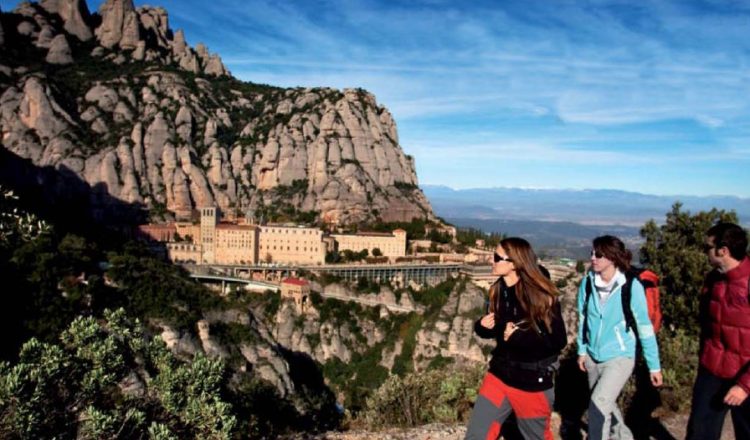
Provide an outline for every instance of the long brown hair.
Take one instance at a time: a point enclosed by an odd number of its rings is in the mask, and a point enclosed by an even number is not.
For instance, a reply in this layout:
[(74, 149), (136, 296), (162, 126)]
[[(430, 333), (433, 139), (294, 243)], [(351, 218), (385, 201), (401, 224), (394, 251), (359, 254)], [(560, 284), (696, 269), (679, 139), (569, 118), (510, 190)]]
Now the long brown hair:
[[(552, 282), (542, 271), (537, 262), (537, 258), (531, 246), (526, 240), (516, 237), (510, 237), (501, 241), (500, 245), (512, 261), (519, 280), (515, 287), (516, 296), (526, 315), (527, 320), (534, 330), (539, 331), (538, 322), (544, 322), (547, 330), (551, 332), (552, 307), (559, 293), (557, 288)], [(490, 288), (490, 311), (494, 312), (499, 309), (499, 294), (502, 283), (502, 277)]]

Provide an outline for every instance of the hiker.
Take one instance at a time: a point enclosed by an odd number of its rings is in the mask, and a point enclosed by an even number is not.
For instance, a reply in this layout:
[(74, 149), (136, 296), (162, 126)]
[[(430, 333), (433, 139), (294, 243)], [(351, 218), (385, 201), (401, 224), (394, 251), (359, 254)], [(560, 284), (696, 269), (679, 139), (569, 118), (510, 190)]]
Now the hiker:
[(640, 341), (652, 384), (657, 388), (663, 381), (656, 338), (649, 318), (643, 285), (634, 276), (627, 276), (632, 256), (618, 237), (607, 235), (594, 239), (591, 255), (591, 269), (580, 285), (578, 296), (579, 327), (577, 339), (579, 368), (587, 374), (591, 396), (588, 413), (588, 440), (617, 439), (632, 439), (633, 435), (627, 427), (617, 404), (617, 398), (634, 369), (636, 350), (636, 337)]
[(736, 439), (750, 440), (750, 352), (750, 307), (749, 303), (750, 261), (747, 255), (748, 240), (745, 231), (740, 226), (730, 223), (719, 223), (708, 230), (704, 243), (704, 251), (713, 270), (706, 276), (701, 296), (700, 307), (701, 338), (700, 361), (694, 386), (691, 412), (688, 424), (687, 440), (711, 440), (720, 438), (727, 410), (731, 412)]
[(475, 331), (481, 338), (495, 338), (497, 343), (489, 367), (478, 394), (467, 429), (466, 439), (494, 439), (499, 436), (503, 424), (512, 412), (516, 417), (519, 430), (524, 439), (552, 439), (550, 421), (554, 397), (553, 382), (560, 352), (566, 344), (566, 332), (556, 287), (544, 273), (529, 243), (522, 238), (505, 238), (496, 249), (491, 273), (499, 277), (490, 289), (489, 312), (475, 323)]

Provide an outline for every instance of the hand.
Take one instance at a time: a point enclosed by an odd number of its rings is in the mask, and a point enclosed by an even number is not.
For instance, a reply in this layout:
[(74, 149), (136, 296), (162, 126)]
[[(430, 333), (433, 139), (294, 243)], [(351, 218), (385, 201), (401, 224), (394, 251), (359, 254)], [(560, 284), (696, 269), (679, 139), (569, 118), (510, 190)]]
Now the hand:
[(739, 406), (745, 401), (749, 394), (741, 387), (736, 385), (729, 390), (724, 399), (724, 403), (730, 406)]
[(663, 376), (660, 370), (656, 372), (654, 372), (650, 373), (650, 378), (651, 382), (654, 387), (658, 387), (662, 386), (663, 382)]
[(510, 337), (518, 328), (516, 324), (512, 322), (508, 322), (504, 331), (503, 340), (507, 341)]
[(587, 370), (585, 365), (586, 355), (580, 355), (582, 356), (578, 356), (577, 362), (580, 370), (584, 372), (588, 371)]
[(480, 323), (484, 328), (490, 329), (494, 328), (495, 324), (495, 318), (494, 313), (490, 313), (481, 318)]

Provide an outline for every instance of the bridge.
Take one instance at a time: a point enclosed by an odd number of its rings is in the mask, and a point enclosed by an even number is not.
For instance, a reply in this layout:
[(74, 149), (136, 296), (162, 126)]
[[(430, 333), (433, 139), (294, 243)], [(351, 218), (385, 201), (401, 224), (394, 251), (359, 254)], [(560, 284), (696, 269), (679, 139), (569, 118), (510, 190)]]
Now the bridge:
[(407, 284), (411, 281), (421, 284), (432, 284), (442, 282), (452, 276), (456, 276), (464, 265), (460, 263), (396, 263), (394, 264), (340, 264), (318, 265), (291, 265), (287, 266), (277, 265), (184, 265), (186, 269), (192, 273), (204, 273), (230, 277), (240, 280), (247, 280), (260, 277), (265, 280), (281, 281), (283, 278), (296, 275), (301, 271), (306, 271), (318, 275), (328, 274), (336, 276), (348, 281), (356, 281), (361, 278), (365, 278), (371, 281), (397, 281)]
[(373, 281), (391, 281), (398, 280), (405, 284), (411, 281), (421, 284), (431, 284), (446, 281), (449, 277), (458, 275), (462, 265), (458, 263), (426, 264), (406, 263), (396, 264), (364, 264), (305, 266), (300, 268), (319, 275), (326, 274), (337, 276), (349, 281), (354, 281), (363, 278)]
[(280, 289), (279, 286), (275, 284), (263, 281), (252, 280), (248, 279), (219, 274), (201, 273), (190, 273), (190, 278), (203, 282), (221, 282), (221, 292), (226, 292), (226, 288), (227, 284), (237, 284), (244, 285), (246, 290), (250, 290), (258, 292), (264, 292), (268, 289), (279, 293)]

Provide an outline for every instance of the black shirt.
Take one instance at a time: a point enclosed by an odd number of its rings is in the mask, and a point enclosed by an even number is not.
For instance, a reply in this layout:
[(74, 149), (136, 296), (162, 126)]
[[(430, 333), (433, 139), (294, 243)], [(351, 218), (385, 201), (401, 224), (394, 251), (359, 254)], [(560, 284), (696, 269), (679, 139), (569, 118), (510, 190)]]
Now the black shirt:
[[(481, 325), (481, 318), (475, 322), (475, 333), (482, 338), (495, 338), (498, 346), (493, 350), (489, 371), (510, 386), (527, 391), (541, 391), (551, 388), (553, 384), (554, 368), (550, 367), (567, 343), (567, 335), (561, 312), (560, 302), (556, 300), (552, 308), (551, 332), (543, 322), (538, 322), (538, 332), (527, 323), (518, 323), (523, 320), (526, 314), (516, 296), (515, 286), (506, 287), (500, 278), (499, 296), (495, 313), (495, 326), (490, 330)], [(507, 322), (515, 322), (519, 327), (506, 342), (502, 339)]]

